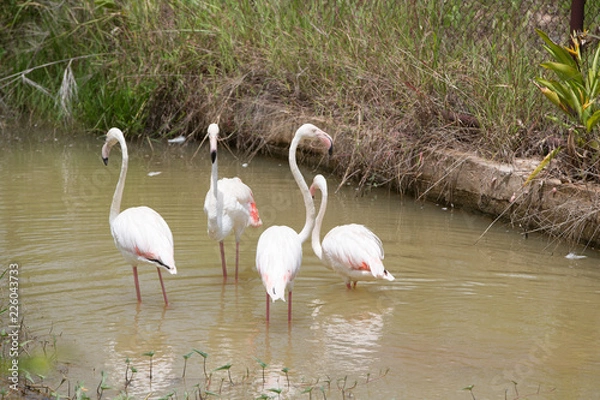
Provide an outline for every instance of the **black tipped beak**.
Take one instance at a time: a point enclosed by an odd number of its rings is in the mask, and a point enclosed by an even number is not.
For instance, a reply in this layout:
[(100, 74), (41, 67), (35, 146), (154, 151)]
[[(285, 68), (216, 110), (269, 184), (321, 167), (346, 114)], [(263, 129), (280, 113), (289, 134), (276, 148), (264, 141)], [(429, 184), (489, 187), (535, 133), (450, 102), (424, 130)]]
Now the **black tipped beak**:
[(211, 159), (211, 163), (214, 163), (215, 162), (217, 157), (217, 154), (216, 149), (215, 151), (211, 151), (210, 154)]
[(333, 144), (332, 144), (329, 149), (328, 152), (328, 153), (330, 157), (333, 153)]
[(108, 162), (108, 157), (103, 157), (102, 159), (105, 166), (107, 166)]

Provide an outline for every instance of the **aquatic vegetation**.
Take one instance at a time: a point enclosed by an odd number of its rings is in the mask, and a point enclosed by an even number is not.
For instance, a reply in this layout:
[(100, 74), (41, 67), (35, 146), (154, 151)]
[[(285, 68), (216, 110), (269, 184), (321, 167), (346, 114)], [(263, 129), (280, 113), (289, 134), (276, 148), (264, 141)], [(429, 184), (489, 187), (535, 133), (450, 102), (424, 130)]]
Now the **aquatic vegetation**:
[(190, 352), (184, 355), (183, 354), (184, 361), (184, 365), (182, 374), (182, 378), (185, 378), (186, 371), (187, 365), (187, 360), (192, 356), (194, 352)]
[(149, 377), (151, 381), (153, 376), (152, 371), (152, 363), (153, 357), (155, 354), (155, 352), (154, 351), (150, 351), (142, 354), (145, 356), (148, 356), (150, 360), (149, 369)]

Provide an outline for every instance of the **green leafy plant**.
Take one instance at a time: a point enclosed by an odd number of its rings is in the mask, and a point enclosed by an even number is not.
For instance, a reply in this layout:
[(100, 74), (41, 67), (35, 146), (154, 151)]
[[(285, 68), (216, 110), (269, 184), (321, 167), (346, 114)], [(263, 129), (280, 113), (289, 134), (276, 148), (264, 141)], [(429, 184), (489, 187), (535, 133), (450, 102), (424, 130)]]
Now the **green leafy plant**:
[(256, 360), (261, 367), (262, 369), (262, 375), (263, 385), (266, 381), (265, 380), (265, 368), (269, 365), (260, 360), (261, 359), (256, 358)]
[(193, 352), (195, 352), (200, 355), (203, 359), (203, 369), (205, 377), (208, 378), (208, 375), (206, 369), (206, 360), (208, 356), (209, 355), (205, 352), (195, 349), (193, 349)]
[(582, 55), (582, 45), (589, 34), (573, 35), (569, 46), (561, 46), (552, 41), (542, 30), (536, 30), (545, 43), (544, 49), (553, 57), (554, 61), (548, 61), (541, 63), (542, 67), (555, 73), (557, 79), (546, 79), (539, 77), (535, 79), (539, 88), (546, 97), (576, 123), (581, 125), (587, 132), (591, 132), (600, 122), (600, 106), (597, 101), (600, 91), (600, 46), (598, 46), (586, 72), (585, 64)]
[(182, 378), (185, 378), (186, 371), (187, 365), (187, 360), (192, 356), (193, 352), (186, 353), (188, 354), (183, 355), (184, 361), (184, 365), (183, 369)]
[(540, 30), (535, 30), (545, 43), (544, 48), (553, 60), (541, 63), (542, 68), (553, 72), (554, 77), (550, 79), (539, 77), (535, 78), (535, 83), (545, 97), (560, 109), (568, 118), (570, 122), (567, 146), (570, 155), (578, 162), (577, 166), (581, 167), (586, 165), (590, 159), (594, 162), (598, 159), (600, 147), (600, 139), (596, 128), (600, 125), (600, 105), (597, 100), (600, 95), (600, 46), (597, 47), (590, 60), (586, 59), (582, 54), (584, 45), (598, 39), (585, 32), (572, 36), (568, 46), (562, 46), (554, 42), (547, 34)]

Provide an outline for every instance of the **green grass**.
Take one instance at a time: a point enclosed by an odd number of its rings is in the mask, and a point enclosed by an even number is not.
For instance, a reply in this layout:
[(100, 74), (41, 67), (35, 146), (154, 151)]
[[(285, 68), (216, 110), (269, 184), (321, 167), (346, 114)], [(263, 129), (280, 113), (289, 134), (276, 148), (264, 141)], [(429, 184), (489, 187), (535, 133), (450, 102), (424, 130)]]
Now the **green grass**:
[(557, 127), (544, 117), (551, 109), (531, 82), (540, 72), (540, 41), (522, 39), (533, 33), (534, 25), (522, 19), (533, 3), (511, 1), (501, 7), (480, 3), (467, 5), (459, 1), (340, 2), (313, 1), (198, 1), (174, 0), (169, 2), (98, 0), (91, 2), (41, 0), (35, 3), (12, 0), (0, 5), (0, 23), (7, 28), (0, 38), (0, 113), (42, 119), (99, 132), (118, 125), (130, 136), (172, 137), (182, 134), (202, 137), (208, 123), (218, 121), (226, 133), (236, 132), (234, 144), (248, 152), (258, 152), (272, 133), (291, 132), (302, 123), (310, 120), (336, 136), (335, 167), (346, 180), (352, 177), (363, 183), (392, 183), (400, 188), (410, 180), (419, 152), (448, 147), (468, 148), (489, 158), (507, 161), (517, 156), (541, 154), (538, 144)]

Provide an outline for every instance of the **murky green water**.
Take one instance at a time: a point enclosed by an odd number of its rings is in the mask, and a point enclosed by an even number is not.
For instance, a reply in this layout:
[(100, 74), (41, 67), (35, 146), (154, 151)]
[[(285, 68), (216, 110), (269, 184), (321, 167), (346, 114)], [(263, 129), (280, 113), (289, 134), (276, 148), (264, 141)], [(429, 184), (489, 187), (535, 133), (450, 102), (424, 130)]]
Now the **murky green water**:
[[(146, 205), (160, 212), (173, 230), (178, 275), (163, 274), (171, 305), (165, 309), (154, 267), (140, 267), (141, 306), (136, 301), (131, 269), (114, 246), (108, 224), (108, 213), (120, 165), (120, 153), (116, 149), (107, 168), (99, 159), (103, 137), (73, 140), (39, 132), (32, 139), (24, 132), (20, 140), (4, 141), (0, 167), (0, 246), (4, 267), (18, 262), (20, 277), (20, 313), (31, 333), (46, 341), (56, 337), (57, 353), (49, 343), (47, 353), (58, 357), (59, 372), (47, 372), (44, 384), (56, 388), (63, 373), (72, 388), (82, 380), (93, 398), (103, 370), (107, 373), (106, 399), (124, 391), (137, 398), (159, 398), (175, 391), (177, 398), (196, 397), (198, 387), (231, 398), (257, 398), (263, 394), (291, 398), (314, 398), (382, 398), (472, 399), (465, 387), (472, 385), (476, 399), (500, 399), (540, 392), (535, 398), (596, 398), (600, 389), (600, 273), (598, 252), (552, 245), (546, 239), (530, 235), (529, 240), (499, 224), (475, 245), (490, 220), (428, 203), (420, 204), (384, 190), (375, 190), (360, 198), (350, 185), (333, 194), (339, 181), (329, 176), (330, 202), (323, 229), (350, 222), (365, 223), (381, 237), (386, 251), (385, 265), (397, 281), (359, 283), (357, 290), (348, 291), (340, 278), (322, 266), (306, 242), (302, 268), (295, 282), (293, 324), (288, 328), (286, 303), (272, 304), (270, 326), (265, 325), (265, 292), (253, 264), (258, 235), (271, 224), (285, 224), (300, 230), (304, 221), (303, 206), (285, 159), (254, 158), (247, 167), (220, 149), (220, 176), (239, 176), (253, 189), (264, 227), (246, 230), (242, 241), (240, 278), (237, 286), (232, 279), (223, 284), (217, 243), (207, 237), (203, 201), (209, 184), (210, 166), (206, 146), (192, 159), (198, 143), (179, 146), (130, 144), (130, 164), (122, 207)], [(204, 375), (203, 358), (195, 352), (188, 359), (184, 378), (185, 356), (195, 349), (207, 353), (206, 371), (213, 374), (209, 384)], [(126, 359), (137, 371), (125, 389)], [(234, 262), (234, 242), (231, 236), (225, 243), (229, 263)], [(564, 258), (571, 250), (588, 257), (577, 261)], [(307, 180), (323, 170), (302, 169)], [(154, 351), (150, 380), (150, 357), (142, 354)], [(66, 382), (58, 391), (66, 395), (69, 389)], [(230, 363), (230, 371), (213, 371)], [(267, 364), (264, 373), (257, 359)]]

